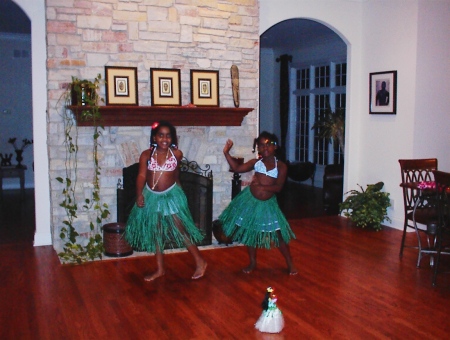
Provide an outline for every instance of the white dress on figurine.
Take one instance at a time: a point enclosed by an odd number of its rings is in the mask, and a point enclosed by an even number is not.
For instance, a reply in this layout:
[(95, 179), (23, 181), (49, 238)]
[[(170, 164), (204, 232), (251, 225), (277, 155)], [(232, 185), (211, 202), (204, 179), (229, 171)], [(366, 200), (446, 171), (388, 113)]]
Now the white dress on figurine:
[(277, 298), (274, 296), (268, 300), (268, 308), (262, 312), (262, 313), (255, 325), (255, 328), (262, 332), (271, 333), (280, 333), (284, 326), (284, 319), (281, 311), (276, 305)]

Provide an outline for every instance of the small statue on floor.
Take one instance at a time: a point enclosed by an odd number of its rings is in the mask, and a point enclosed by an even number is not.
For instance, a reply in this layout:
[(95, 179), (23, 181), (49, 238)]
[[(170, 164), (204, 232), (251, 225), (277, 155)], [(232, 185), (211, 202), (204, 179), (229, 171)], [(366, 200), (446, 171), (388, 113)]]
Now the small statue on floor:
[(266, 291), (265, 297), (262, 303), (263, 312), (255, 324), (255, 328), (262, 332), (271, 333), (280, 333), (284, 326), (284, 319), (282, 313), (276, 304), (277, 298), (272, 287), (268, 287)]
[(11, 166), (11, 160), (13, 155), (11, 152), (8, 157), (8, 154), (0, 154), (1, 161), (1, 165), (0, 166)]

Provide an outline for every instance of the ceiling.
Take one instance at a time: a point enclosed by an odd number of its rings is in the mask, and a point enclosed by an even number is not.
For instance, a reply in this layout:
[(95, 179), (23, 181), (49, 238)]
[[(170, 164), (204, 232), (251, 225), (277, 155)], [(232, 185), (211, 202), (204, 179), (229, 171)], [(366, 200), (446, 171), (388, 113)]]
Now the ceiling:
[(263, 33), (260, 38), (260, 44), (261, 48), (290, 49), (298, 49), (310, 47), (327, 40), (334, 39), (339, 36), (336, 33), (326, 26), (318, 22), (307, 19), (290, 19), (281, 22), (273, 26)]
[(17, 4), (10, 0), (0, 0), (0, 32), (11, 33), (31, 34), (31, 22), (27, 16)]

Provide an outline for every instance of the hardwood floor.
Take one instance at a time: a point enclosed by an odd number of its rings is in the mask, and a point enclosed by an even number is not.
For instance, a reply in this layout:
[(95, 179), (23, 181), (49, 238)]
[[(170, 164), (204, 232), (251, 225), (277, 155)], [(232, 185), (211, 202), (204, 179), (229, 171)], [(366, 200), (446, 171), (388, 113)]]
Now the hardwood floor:
[[(401, 260), (398, 255), (402, 232), (388, 228), (380, 232), (356, 228), (345, 219), (337, 216), (301, 219), (289, 218), (297, 239), (290, 243), (292, 255), (299, 270), (298, 276), (288, 276), (282, 256), (277, 250), (258, 250), (258, 269), (247, 276), (241, 270), (247, 263), (246, 248), (241, 246), (201, 251), (209, 266), (204, 278), (196, 281), (190, 279), (195, 267), (189, 253), (166, 254), (166, 275), (152, 283), (145, 283), (142, 277), (155, 269), (154, 257), (127, 258), (99, 261), (79, 266), (61, 265), (52, 247), (33, 247), (28, 244), (13, 243), (0, 245), (0, 302), (0, 339), (404, 339), (447, 339), (450, 331), (450, 274), (439, 275), (437, 288), (431, 286), (431, 271), (427, 257), (423, 259), (421, 269), (416, 269), (417, 250), (407, 248)], [(283, 313), (286, 325), (281, 333), (273, 335), (260, 333), (253, 326), (261, 312), (260, 306), (267, 285), (274, 287), (279, 298), (278, 305)], [(415, 234), (408, 234), (407, 243), (413, 244)], [(444, 257), (443, 267), (450, 268), (450, 260)]]

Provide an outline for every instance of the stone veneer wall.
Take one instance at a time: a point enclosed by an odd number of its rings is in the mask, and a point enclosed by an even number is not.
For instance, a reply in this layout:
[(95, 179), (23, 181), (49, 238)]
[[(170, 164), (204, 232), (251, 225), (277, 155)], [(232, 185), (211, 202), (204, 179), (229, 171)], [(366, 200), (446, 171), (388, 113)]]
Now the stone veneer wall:
[[(138, 69), (139, 106), (151, 106), (150, 68), (172, 68), (181, 70), (182, 106), (190, 103), (190, 69), (219, 70), (220, 96), (220, 107), (234, 107), (231, 88), (230, 67), (234, 64), (239, 66), (241, 107), (257, 108), (259, 92), (258, 82), (259, 68), (259, 15), (258, 0), (134, 0), (130, 1), (112, 0), (47, 0), (48, 106), (48, 144), (50, 159), (50, 175), (53, 239), (56, 250), (62, 249), (59, 233), (65, 214), (63, 209), (59, 207), (63, 187), (54, 179), (59, 176), (65, 177), (64, 167), (65, 157), (63, 125), (61, 114), (63, 107), (59, 99), (73, 76), (83, 79), (94, 79), (99, 72), (104, 78), (104, 66), (132, 66)], [(214, 174), (214, 192), (213, 217), (217, 217), (230, 200), (231, 192), (231, 174), (221, 150), (227, 138), (233, 139), (235, 143), (234, 154), (249, 158), (254, 156), (251, 152), (252, 142), (257, 132), (257, 109), (245, 117), (241, 127), (178, 127), (179, 146), (189, 160), (195, 160), (201, 165), (210, 164)], [(148, 147), (150, 127), (107, 127), (101, 138), (100, 164), (102, 169), (101, 184), (101, 199), (108, 204), (111, 212), (110, 221), (116, 221), (116, 189), (124, 164), (119, 150), (124, 143), (136, 143), (140, 152)], [(91, 149), (93, 128), (81, 127), (79, 131), (77, 194), (80, 207), (90, 192), (93, 173)], [(76, 229), (81, 233), (88, 232), (88, 216), (80, 211)], [(105, 91), (102, 85), (102, 97)]]

